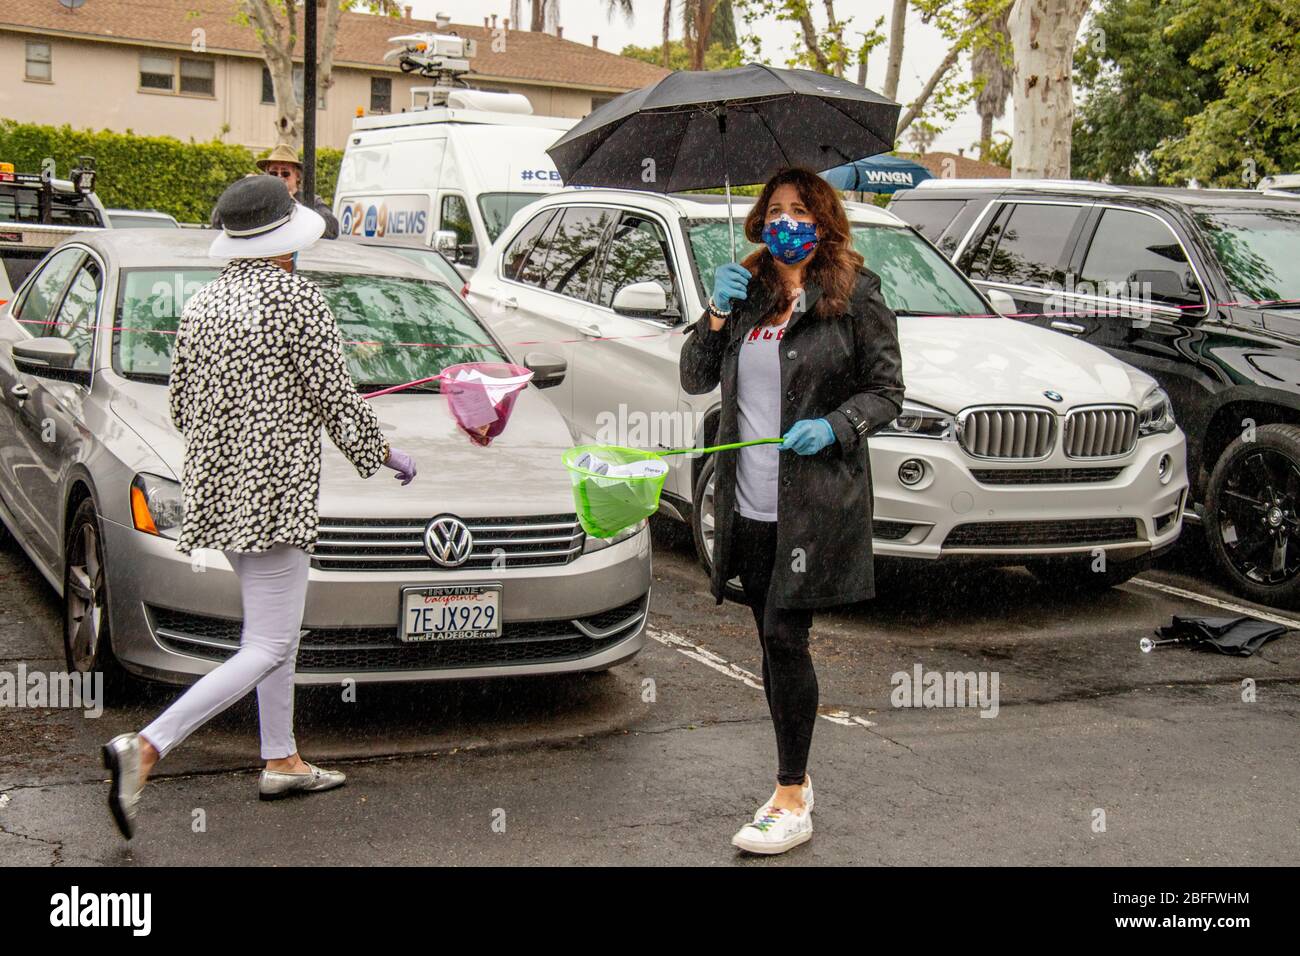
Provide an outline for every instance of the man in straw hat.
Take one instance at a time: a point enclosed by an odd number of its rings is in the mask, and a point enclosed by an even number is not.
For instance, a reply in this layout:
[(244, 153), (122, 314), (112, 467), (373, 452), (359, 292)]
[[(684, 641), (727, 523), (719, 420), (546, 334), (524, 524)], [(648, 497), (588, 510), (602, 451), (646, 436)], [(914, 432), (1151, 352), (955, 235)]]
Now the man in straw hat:
[[(317, 539), (322, 427), (364, 478), (387, 466), (405, 486), (417, 475), (413, 459), (386, 442), (373, 408), (357, 392), (344, 357), (340, 332), (324, 295), (315, 284), (295, 272), (297, 255), (321, 238), (325, 222), (315, 211), (294, 200), (277, 177), (255, 175), (228, 186), (216, 204), (223, 230), (211, 242), (210, 255), (230, 263), (186, 303), (176, 335), (169, 381), (170, 414), (185, 443), (182, 476), (182, 521), (177, 550), (222, 551), (238, 581), (244, 610), (239, 651), (200, 679), (141, 732), (120, 734), (103, 747), (104, 764), (111, 773), (109, 807), (123, 836), (132, 838), (140, 793), (153, 766), (202, 725), (256, 687), (264, 768), (258, 786), (262, 799), (327, 790), (343, 784), (345, 775), (306, 763), (299, 754), (293, 731), (295, 665), (308, 584), (309, 552)], [(223, 587), (220, 573), (210, 586)]]
[[(302, 166), (294, 149), (286, 144), (279, 144), (265, 157), (256, 161), (256, 165), (263, 173), (280, 179), (297, 202), (311, 208), (322, 217), (325, 223), (323, 238), (334, 239), (339, 235), (339, 225), (329, 207), (318, 194), (309, 205), (301, 194), (302, 176)], [(221, 223), (215, 208), (212, 218), (212, 228), (221, 228)]]

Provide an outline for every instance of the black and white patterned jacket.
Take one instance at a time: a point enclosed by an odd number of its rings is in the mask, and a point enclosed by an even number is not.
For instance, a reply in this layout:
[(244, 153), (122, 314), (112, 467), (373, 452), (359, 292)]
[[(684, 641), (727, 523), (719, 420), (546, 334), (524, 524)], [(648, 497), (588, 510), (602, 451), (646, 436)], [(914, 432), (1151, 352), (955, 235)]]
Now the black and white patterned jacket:
[(344, 359), (340, 332), (323, 294), (313, 283), (262, 258), (234, 261), (190, 299), (183, 312), (174, 349), (169, 390), (171, 417), (185, 439), (183, 474), (183, 517), (178, 549), (186, 553), (198, 548), (260, 552), (279, 542), (310, 549), (317, 537), (322, 425), (364, 478), (376, 473), (389, 452), (373, 409), (357, 393)]

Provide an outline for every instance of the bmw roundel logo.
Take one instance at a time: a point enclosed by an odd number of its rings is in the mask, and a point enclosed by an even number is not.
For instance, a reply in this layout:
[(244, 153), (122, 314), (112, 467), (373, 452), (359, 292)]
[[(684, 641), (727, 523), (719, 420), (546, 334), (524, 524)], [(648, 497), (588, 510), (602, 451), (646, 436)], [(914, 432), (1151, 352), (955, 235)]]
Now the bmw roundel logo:
[(1053, 390), (1045, 390), (1043, 393), (1045, 397), (1055, 402), (1059, 402), (1063, 401), (1063, 397), (1060, 393)]

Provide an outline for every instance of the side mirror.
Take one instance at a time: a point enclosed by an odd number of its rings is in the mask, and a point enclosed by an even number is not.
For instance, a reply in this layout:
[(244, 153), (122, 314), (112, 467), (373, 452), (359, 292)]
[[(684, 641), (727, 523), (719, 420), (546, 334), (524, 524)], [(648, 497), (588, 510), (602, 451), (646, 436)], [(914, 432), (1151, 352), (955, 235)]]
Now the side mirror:
[(1129, 276), (1130, 287), (1137, 285), (1136, 294), (1140, 297), (1145, 297), (1148, 292), (1152, 300), (1182, 304), (1193, 304), (1201, 302), (1201, 295), (1193, 280), (1189, 283), (1190, 270), (1183, 275), (1173, 270), (1137, 270)]
[(16, 342), (11, 347), (16, 368), (25, 373), (44, 377), (89, 383), (89, 371), (74, 369), (78, 354), (75, 346), (66, 339), (51, 336)]
[(567, 362), (562, 358), (551, 353), (535, 351), (525, 354), (524, 366), (534, 372), (532, 383), (539, 389), (551, 387), (561, 384), (567, 371)]
[(629, 284), (620, 289), (614, 297), (611, 306), (616, 313), (633, 317), (660, 317), (667, 309), (667, 298), (663, 288), (658, 282), (646, 281)]
[(999, 315), (1010, 316), (1017, 314), (1019, 310), (1013, 297), (1005, 291), (997, 289), (986, 290), (986, 297)]
[(456, 260), (458, 252), (458, 243), (457, 234), (451, 230), (437, 230), (434, 234), (432, 244), (435, 250), (452, 260)]

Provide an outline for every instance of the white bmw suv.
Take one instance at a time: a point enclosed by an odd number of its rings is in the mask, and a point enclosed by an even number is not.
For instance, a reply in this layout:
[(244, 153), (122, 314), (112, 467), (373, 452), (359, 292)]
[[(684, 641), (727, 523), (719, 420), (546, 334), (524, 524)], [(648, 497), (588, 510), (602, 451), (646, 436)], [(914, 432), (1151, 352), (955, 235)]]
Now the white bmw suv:
[[(892, 214), (871, 205), (847, 205), (856, 247), (881, 280), (884, 297), (897, 314), (906, 390), (903, 413), (869, 441), (875, 509), (873, 548), (877, 556), (924, 559), (978, 559), (1028, 567), (1042, 578), (1068, 586), (1105, 587), (1127, 580), (1179, 537), (1187, 488), (1184, 436), (1174, 420), (1169, 399), (1152, 378), (1098, 348), (1002, 315), (920, 234)], [(547, 391), (579, 440), (654, 449), (708, 445), (716, 427), (720, 394), (688, 395), (679, 386), (678, 362), (685, 328), (703, 312), (716, 267), (730, 259), (726, 205), (719, 198), (584, 188), (554, 193), (519, 212), (462, 291), (504, 342), (562, 353), (569, 368), (562, 385)], [(712, 467), (710, 456), (673, 456), (661, 501), (660, 512), (691, 525), (701, 560), (707, 565), (713, 548)], [(736, 204), (739, 258), (753, 248), (739, 233), (748, 204)]]

